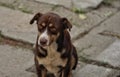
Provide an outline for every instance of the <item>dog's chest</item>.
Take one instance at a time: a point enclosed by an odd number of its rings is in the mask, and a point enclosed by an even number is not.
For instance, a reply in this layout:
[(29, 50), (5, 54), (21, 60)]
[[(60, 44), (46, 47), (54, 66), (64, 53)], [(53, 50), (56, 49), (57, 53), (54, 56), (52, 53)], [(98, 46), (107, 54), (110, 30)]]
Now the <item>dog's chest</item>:
[(41, 58), (37, 57), (39, 64), (40, 64), (44, 65), (46, 69), (50, 72), (55, 73), (57, 73), (59, 70), (58, 66), (63, 66), (64, 67), (66, 65), (67, 61), (67, 59), (63, 59), (59, 56), (61, 56), (61, 54), (55, 50), (56, 49), (52, 47), (48, 47), (47, 51), (48, 55), (44, 58)]

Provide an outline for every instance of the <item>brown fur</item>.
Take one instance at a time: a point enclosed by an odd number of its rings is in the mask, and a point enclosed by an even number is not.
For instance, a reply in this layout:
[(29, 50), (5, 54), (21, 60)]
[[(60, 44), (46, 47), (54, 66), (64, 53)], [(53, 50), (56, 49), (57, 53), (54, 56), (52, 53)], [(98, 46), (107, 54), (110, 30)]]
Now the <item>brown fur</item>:
[[(30, 22), (30, 24), (33, 24), (35, 20), (36, 21), (38, 29), (38, 35), (36, 43), (36, 48), (34, 52), (35, 52), (35, 63), (38, 76), (39, 77), (72, 77), (72, 70), (75, 69), (78, 61), (77, 53), (75, 48), (71, 42), (71, 38), (69, 33), (67, 29), (71, 30), (72, 26), (70, 22), (65, 18), (61, 18), (59, 15), (52, 13), (40, 14), (42, 13), (37, 13), (32, 19)], [(50, 40), (49, 46), (42, 47), (38, 45), (38, 39), (41, 34), (44, 30), (45, 28), (48, 29), (49, 40)]]

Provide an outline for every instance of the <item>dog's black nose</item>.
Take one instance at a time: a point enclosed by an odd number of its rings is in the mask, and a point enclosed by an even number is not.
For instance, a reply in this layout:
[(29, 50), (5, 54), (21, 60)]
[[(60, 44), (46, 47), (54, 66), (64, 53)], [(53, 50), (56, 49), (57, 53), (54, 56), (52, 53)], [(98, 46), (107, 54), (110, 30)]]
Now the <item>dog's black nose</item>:
[(42, 45), (46, 45), (47, 41), (45, 38), (41, 38), (40, 41), (41, 46)]

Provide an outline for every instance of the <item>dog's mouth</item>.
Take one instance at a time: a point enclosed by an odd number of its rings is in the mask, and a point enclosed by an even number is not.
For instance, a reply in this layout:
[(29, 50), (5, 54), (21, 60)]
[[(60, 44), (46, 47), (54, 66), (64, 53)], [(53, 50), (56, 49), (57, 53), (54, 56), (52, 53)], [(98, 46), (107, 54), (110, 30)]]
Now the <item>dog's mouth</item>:
[(38, 46), (43, 47), (49, 46), (49, 43), (47, 42), (43, 42), (45, 41), (41, 42), (38, 41)]
[(44, 47), (50, 46), (46, 44), (45, 44), (41, 44), (37, 46)]
[(42, 49), (40, 48), (44, 49), (47, 49), (48, 46), (44, 46), (38, 45), (38, 48)]

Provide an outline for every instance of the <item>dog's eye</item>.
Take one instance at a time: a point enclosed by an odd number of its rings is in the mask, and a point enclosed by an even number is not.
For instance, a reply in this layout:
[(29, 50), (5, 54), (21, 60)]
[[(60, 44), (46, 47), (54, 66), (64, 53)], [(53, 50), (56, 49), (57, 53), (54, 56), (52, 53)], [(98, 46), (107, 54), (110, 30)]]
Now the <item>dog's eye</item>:
[(51, 28), (50, 30), (52, 34), (57, 34), (57, 32), (56, 28)]
[(38, 30), (39, 32), (43, 32), (44, 30), (45, 29), (41, 26), (38, 26)]
[(44, 28), (42, 26), (38, 26), (39, 30), (40, 29)]

